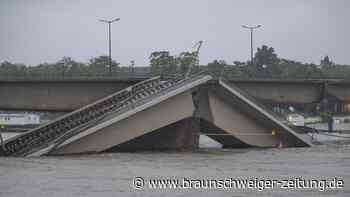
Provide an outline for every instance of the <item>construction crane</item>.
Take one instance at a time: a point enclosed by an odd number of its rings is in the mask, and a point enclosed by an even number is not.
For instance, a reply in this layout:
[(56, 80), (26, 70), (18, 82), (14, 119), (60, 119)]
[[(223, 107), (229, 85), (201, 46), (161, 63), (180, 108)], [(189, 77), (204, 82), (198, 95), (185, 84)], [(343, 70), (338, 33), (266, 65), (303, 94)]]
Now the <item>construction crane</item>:
[(187, 72), (185, 76), (186, 80), (188, 78), (191, 72), (192, 67), (197, 65), (199, 64), (199, 60), (198, 58), (200, 49), (202, 45), (203, 41), (201, 40), (197, 42), (193, 47), (194, 48), (196, 48), (196, 50), (194, 54), (195, 59), (193, 63), (189, 65)]

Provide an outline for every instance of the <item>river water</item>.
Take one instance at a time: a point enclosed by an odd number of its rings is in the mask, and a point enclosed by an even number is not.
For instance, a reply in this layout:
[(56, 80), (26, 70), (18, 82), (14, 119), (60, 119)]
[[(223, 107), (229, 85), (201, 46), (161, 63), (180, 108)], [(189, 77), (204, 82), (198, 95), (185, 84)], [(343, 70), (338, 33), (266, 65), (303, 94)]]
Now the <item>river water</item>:
[[(29, 197), (96, 196), (289, 196), (350, 196), (350, 141), (339, 144), (318, 145), (310, 148), (260, 149), (237, 149), (233, 150), (219, 149), (203, 149), (193, 153), (170, 153), (166, 152), (160, 153), (118, 153), (91, 155), (30, 158), (0, 158), (0, 197)], [(206, 179), (251, 178), (255, 177), (261, 179), (290, 179), (294, 177), (300, 177), (306, 179), (329, 179), (336, 177), (344, 181), (344, 189), (320, 191), (316, 189), (307, 190), (303, 189), (267, 189), (261, 192), (253, 189), (209, 189), (189, 189), (185, 190), (161, 189), (147, 189), (135, 190), (132, 185), (134, 177), (142, 177), (146, 180), (152, 178), (178, 178), (183, 177), (195, 179)]]

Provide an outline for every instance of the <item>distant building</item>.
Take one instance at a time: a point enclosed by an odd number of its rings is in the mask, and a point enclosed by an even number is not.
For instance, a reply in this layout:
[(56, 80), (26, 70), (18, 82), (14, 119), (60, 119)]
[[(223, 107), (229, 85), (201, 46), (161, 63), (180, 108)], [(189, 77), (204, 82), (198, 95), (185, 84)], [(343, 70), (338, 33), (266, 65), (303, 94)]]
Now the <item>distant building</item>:
[(28, 114), (22, 113), (24, 114), (0, 114), (0, 122), (2, 125), (9, 126), (21, 126), (32, 125), (36, 125), (40, 124), (40, 116), (35, 114)]
[(321, 101), (320, 106), (320, 110), (326, 112), (328, 112), (334, 114), (348, 114), (350, 111), (350, 103), (349, 103), (338, 98), (337, 97), (330, 94), (326, 94), (326, 97)]
[(297, 126), (304, 126), (305, 124), (305, 120), (304, 116), (303, 116), (299, 114), (293, 113), (288, 115), (287, 114), (287, 119), (290, 124)]
[(132, 71), (136, 73), (145, 74), (150, 74), (151, 70), (151, 67), (149, 66), (136, 66), (132, 68)]

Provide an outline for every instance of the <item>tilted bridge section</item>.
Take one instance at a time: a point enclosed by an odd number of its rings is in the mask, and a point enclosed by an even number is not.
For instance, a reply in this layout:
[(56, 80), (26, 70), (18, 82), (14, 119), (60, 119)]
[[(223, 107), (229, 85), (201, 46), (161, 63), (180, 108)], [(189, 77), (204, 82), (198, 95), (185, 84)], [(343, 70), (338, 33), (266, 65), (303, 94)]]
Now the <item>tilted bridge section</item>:
[[(260, 107), (246, 96), (221, 81), (216, 84), (217, 88), (212, 86), (203, 92), (212, 77), (207, 75), (198, 75), (186, 79), (178, 78), (162, 81), (158, 76), (138, 83), (65, 115), (44, 125), (5, 141), (0, 150), (0, 156), (37, 156), (54, 154), (68, 154), (92, 152), (102, 152), (137, 138), (157, 132), (163, 132), (162, 129), (172, 124), (180, 124), (185, 120), (189, 120), (202, 119), (213, 127), (221, 129), (230, 135), (226, 138), (220, 135), (208, 136), (228, 146), (235, 147), (239, 141), (246, 145), (265, 147), (273, 147), (277, 139), (274, 137), (259, 141), (259, 137), (244, 138), (235, 132), (231, 133), (232, 129), (244, 129), (245, 126), (234, 121), (241, 113), (226, 113), (242, 102), (249, 105), (248, 112), (244, 117), (250, 119), (245, 123), (254, 124), (255, 120), (264, 119), (263, 123), (256, 121), (259, 126), (253, 127), (259, 133), (261, 129), (265, 134), (275, 127), (284, 131), (280, 134), (285, 138), (284, 141), (293, 141), (287, 146), (311, 146), (310, 142), (281, 121), (276, 120), (268, 111)], [(207, 101), (206, 105), (201, 104), (202, 100)], [(220, 105), (223, 100), (228, 104)], [(226, 115), (233, 115), (233, 117), (223, 117)], [(207, 113), (201, 111), (202, 106)], [(201, 130), (206, 128), (198, 125)], [(235, 127), (236, 122), (241, 127)], [(233, 125), (227, 124), (229, 120)], [(193, 133), (198, 134), (199, 130)], [(210, 112), (210, 116), (206, 115)], [(224, 121), (220, 121), (221, 117)]]

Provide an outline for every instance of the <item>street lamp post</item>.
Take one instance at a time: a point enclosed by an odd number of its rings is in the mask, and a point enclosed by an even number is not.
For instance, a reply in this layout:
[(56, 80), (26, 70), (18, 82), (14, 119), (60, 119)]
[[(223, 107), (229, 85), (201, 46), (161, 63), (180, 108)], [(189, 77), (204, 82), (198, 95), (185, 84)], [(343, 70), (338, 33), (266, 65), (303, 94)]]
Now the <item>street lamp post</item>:
[(134, 74), (134, 70), (135, 62), (136, 61), (132, 60), (130, 62), (131, 73)]
[(254, 26), (250, 26), (242, 25), (242, 27), (250, 30), (251, 44), (250, 42), (251, 48), (251, 64), (254, 64), (253, 59), (253, 30), (261, 27), (261, 25)]
[(109, 36), (109, 72), (111, 75), (112, 64), (111, 49), (111, 25), (112, 23), (120, 20), (120, 18), (115, 18), (117, 19), (109, 20), (100, 20), (98, 21), (106, 23), (108, 24)]

